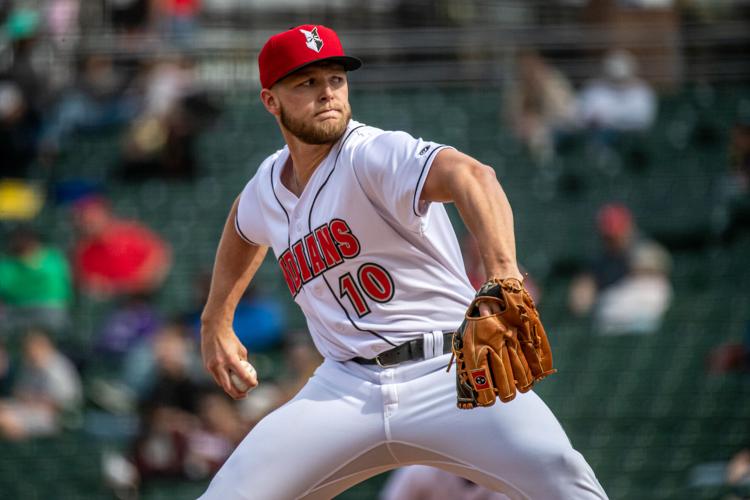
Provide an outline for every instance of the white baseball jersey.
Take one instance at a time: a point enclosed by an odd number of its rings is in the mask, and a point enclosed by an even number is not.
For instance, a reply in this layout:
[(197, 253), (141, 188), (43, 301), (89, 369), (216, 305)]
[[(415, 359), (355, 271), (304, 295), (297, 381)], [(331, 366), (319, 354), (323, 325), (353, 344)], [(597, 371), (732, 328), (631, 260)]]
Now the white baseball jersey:
[(267, 157), (242, 192), (235, 222), (238, 233), (248, 242), (271, 247), (278, 261), (290, 292), (305, 314), (313, 340), (324, 357), (336, 360), (346, 360), (358, 356), (369, 358), (432, 330), (451, 331), (458, 327), (475, 292), (468, 281), (456, 236), (443, 204), (420, 202), (420, 194), (435, 156), (444, 146), (414, 138), (405, 132), (388, 132), (351, 121), (345, 133), (313, 174), (299, 199), (281, 183), (281, 172), (290, 158), (287, 147)]

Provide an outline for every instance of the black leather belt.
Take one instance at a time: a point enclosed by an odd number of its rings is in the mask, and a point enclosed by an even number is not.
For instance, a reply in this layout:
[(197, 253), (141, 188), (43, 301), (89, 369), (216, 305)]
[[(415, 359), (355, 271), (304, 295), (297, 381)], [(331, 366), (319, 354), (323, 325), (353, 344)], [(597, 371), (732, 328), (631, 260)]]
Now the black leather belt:
[[(382, 367), (388, 366), (411, 360), (420, 360), (424, 359), (424, 343), (423, 338), (417, 338), (382, 353), (371, 359), (359, 357), (352, 358), (351, 360), (364, 365), (376, 364)], [(454, 332), (445, 332), (443, 335), (443, 354), (451, 352), (452, 338)]]

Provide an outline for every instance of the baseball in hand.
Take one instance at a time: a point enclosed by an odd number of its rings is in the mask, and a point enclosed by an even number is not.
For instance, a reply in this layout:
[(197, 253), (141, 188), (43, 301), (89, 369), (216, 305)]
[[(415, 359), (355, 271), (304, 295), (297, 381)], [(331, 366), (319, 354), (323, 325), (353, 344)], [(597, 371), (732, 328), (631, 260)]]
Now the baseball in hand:
[[(241, 392), (246, 392), (251, 388), (243, 380), (234, 373), (230, 373), (230, 378), (232, 383), (237, 390)], [(256, 371), (249, 362), (243, 360), (239, 362), (243, 368), (251, 378), (256, 378)]]

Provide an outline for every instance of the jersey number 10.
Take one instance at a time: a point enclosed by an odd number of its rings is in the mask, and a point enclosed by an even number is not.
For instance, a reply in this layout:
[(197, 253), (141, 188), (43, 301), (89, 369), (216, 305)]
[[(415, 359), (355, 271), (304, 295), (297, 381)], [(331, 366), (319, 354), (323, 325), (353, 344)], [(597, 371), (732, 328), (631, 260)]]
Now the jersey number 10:
[(352, 274), (348, 272), (343, 275), (339, 278), (339, 290), (341, 298), (347, 297), (351, 303), (355, 311), (360, 318), (370, 313), (370, 309), (364, 295), (375, 302), (382, 303), (388, 302), (393, 298), (394, 292), (394, 286), (392, 278), (384, 268), (374, 263), (366, 263), (358, 268), (356, 281)]

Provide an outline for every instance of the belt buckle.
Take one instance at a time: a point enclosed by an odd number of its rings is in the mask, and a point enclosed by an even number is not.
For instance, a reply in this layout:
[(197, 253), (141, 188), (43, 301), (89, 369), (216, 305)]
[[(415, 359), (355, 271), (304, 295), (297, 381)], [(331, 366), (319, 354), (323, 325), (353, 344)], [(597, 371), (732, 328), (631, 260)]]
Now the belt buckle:
[(381, 362), (380, 355), (378, 355), (374, 358), (375, 360), (377, 365), (384, 369), (390, 367), (395, 366), (399, 364), (398, 362), (389, 364), (384, 364)]

